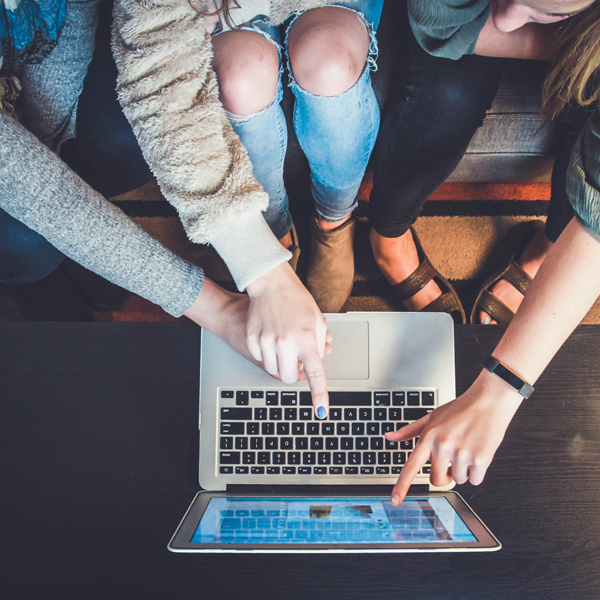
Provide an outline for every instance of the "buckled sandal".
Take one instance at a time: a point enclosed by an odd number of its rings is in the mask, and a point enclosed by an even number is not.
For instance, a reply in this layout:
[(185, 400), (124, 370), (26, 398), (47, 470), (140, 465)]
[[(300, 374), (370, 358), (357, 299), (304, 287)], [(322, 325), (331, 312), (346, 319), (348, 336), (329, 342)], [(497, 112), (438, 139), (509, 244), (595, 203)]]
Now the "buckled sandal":
[(479, 291), (470, 315), (470, 323), (477, 324), (478, 311), (484, 311), (499, 324), (508, 325), (514, 317), (514, 312), (499, 299), (491, 293), (490, 289), (497, 281), (504, 279), (514, 287), (522, 294), (525, 295), (531, 283), (532, 279), (517, 262), (517, 259), (534, 236), (539, 230), (545, 227), (545, 223), (538, 219), (519, 224), (512, 228), (502, 242), (502, 249), (492, 273), (485, 281)]
[(441, 288), (442, 295), (420, 310), (426, 312), (444, 312), (450, 314), (456, 324), (466, 324), (465, 312), (459, 297), (451, 284), (438, 270), (434, 268), (425, 254), (418, 238), (412, 226), (411, 231), (420, 263), (418, 268), (404, 280), (392, 287), (394, 297), (402, 303), (410, 298), (425, 287), (432, 279)]

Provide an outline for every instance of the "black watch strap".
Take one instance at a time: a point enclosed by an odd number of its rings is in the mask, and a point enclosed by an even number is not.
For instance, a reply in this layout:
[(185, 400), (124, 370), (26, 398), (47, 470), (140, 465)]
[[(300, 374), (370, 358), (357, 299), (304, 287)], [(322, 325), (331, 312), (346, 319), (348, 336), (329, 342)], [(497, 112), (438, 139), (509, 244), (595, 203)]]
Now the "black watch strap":
[(534, 387), (530, 385), (506, 367), (497, 361), (494, 357), (490, 355), (483, 361), (482, 365), (485, 369), (499, 377), (516, 390), (523, 398), (528, 399), (534, 391)]

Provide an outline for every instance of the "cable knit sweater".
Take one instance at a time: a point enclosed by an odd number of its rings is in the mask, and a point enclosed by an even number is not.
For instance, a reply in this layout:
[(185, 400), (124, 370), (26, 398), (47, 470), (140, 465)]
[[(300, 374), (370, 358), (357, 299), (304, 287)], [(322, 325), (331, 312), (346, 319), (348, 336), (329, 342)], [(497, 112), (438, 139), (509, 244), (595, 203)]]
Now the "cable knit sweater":
[[(217, 79), (211, 65), (213, 55), (208, 18), (201, 14), (207, 6), (206, 0), (116, 0), (113, 27), (113, 50), (119, 73), (117, 89), (124, 112), (132, 126), (145, 157), (156, 177), (166, 198), (177, 209), (188, 236), (194, 242), (212, 244), (227, 264), (240, 290), (258, 277), (290, 257), (290, 253), (281, 246), (269, 229), (261, 213), (268, 206), (268, 197), (253, 176), (252, 167), (245, 149), (231, 128), (219, 99)], [(331, 0), (271, 0), (269, 18), (274, 25), (281, 24), (293, 13), (332, 4)]]

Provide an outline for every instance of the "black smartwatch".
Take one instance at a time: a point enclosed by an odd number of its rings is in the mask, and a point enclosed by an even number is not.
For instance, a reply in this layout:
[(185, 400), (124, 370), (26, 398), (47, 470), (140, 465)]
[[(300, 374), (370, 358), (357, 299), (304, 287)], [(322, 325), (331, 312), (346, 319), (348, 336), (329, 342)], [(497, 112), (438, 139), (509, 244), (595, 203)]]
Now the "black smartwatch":
[(506, 367), (497, 361), (494, 357), (490, 355), (483, 361), (482, 366), (488, 371), (499, 377), (518, 392), (524, 399), (528, 399), (534, 391), (534, 387), (530, 385)]

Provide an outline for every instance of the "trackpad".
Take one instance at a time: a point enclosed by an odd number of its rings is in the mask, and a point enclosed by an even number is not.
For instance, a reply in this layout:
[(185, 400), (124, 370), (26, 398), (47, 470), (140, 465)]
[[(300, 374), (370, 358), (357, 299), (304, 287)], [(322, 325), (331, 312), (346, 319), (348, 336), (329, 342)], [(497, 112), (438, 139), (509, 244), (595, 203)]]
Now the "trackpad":
[(333, 321), (328, 323), (328, 328), (332, 336), (332, 352), (324, 358), (324, 364), (327, 380), (365, 380), (369, 378), (369, 330), (367, 321)]

